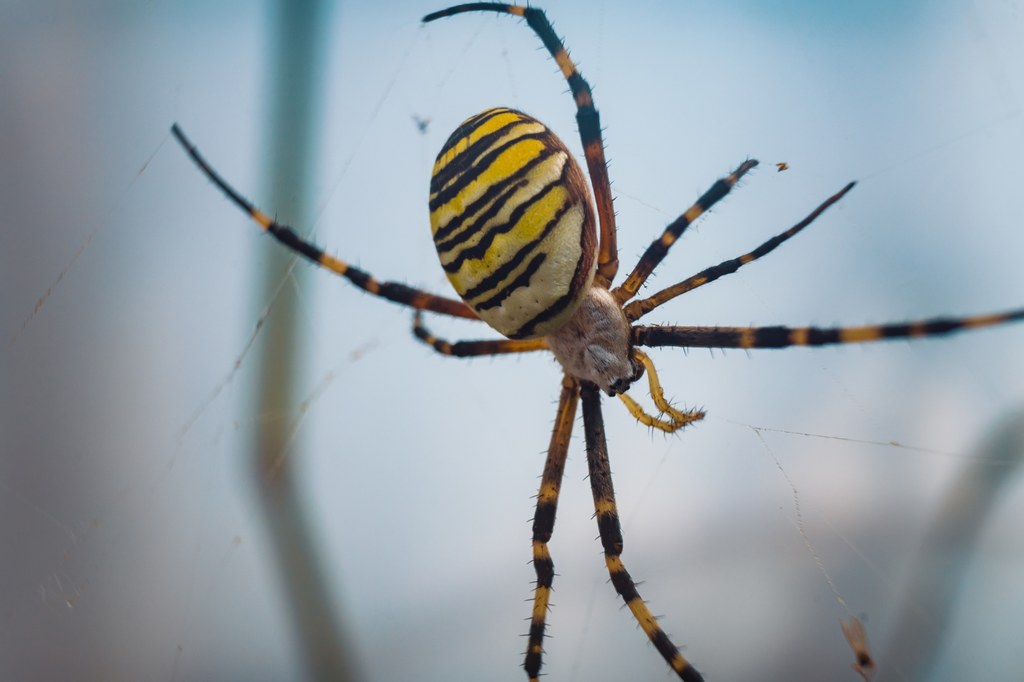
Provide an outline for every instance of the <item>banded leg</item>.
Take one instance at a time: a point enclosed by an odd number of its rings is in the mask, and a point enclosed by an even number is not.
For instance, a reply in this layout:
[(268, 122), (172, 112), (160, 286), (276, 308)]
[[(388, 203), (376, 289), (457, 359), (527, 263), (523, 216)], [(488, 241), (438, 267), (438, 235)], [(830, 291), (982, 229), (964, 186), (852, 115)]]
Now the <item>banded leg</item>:
[(687, 292), (714, 281), (723, 276), (734, 273), (741, 267), (766, 255), (816, 220), (825, 210), (838, 201), (855, 186), (852, 182), (837, 193), (830, 197), (801, 221), (786, 231), (771, 238), (753, 250), (739, 257), (724, 261), (715, 266), (706, 269), (688, 278), (677, 284), (662, 290), (648, 298), (634, 301), (625, 306), (624, 311), (628, 320), (635, 321), (666, 302)]
[(259, 210), (221, 177), (204, 159), (176, 123), (172, 127), (172, 134), (206, 176), (230, 199), (279, 242), (288, 248), (336, 274), (346, 278), (358, 287), (369, 293), (418, 310), (426, 310), (455, 317), (478, 319), (477, 315), (464, 302), (439, 296), (398, 283), (388, 281), (380, 282), (369, 274), (339, 259), (324, 252), (322, 248), (303, 239), (291, 228), (281, 225)]
[(615, 297), (621, 304), (634, 296), (653, 271), (662, 261), (670, 248), (688, 227), (715, 204), (726, 196), (744, 175), (758, 165), (757, 160), (748, 160), (742, 164), (730, 175), (717, 181), (686, 211), (666, 227), (662, 235), (651, 243), (633, 270), (623, 283), (612, 292)]
[(1024, 308), (1006, 312), (958, 318), (938, 318), (889, 324), (852, 327), (827, 328), (805, 327), (793, 328), (781, 326), (755, 327), (636, 326), (632, 327), (636, 345), (660, 347), (668, 346), (710, 348), (784, 348), (794, 346), (816, 346), (836, 344), (861, 343), (900, 338), (915, 338), (944, 335), (961, 330), (975, 329), (1024, 320)]
[(414, 316), (413, 334), (420, 340), (431, 347), (440, 354), (461, 357), (466, 357), (511, 354), (543, 350), (549, 348), (544, 338), (521, 340), (504, 339), (486, 340), (460, 341), (452, 343), (434, 336), (422, 323), (422, 314), (417, 310)]
[(554, 567), (548, 547), (554, 526), (558, 500), (580, 389), (578, 382), (566, 375), (562, 382), (562, 389), (546, 462), (537, 498), (537, 503), (533, 526), (533, 562), (537, 577), (524, 667), (531, 682), (537, 682), (542, 664), (544, 634), (554, 574)]
[(466, 12), (489, 11), (523, 17), (540, 39), (559, 67), (568, 84), (577, 108), (576, 118), (597, 207), (600, 229), (600, 239), (597, 272), (594, 281), (600, 286), (609, 287), (618, 270), (615, 217), (598, 112), (594, 105), (590, 86), (579, 72), (543, 11), (537, 8), (497, 3), (478, 2), (458, 5), (429, 14), (422, 19), (424, 23)]
[(638, 593), (634, 582), (626, 570), (621, 559), (623, 542), (614, 494), (600, 403), (600, 393), (594, 384), (584, 384), (581, 395), (589, 474), (593, 495), (599, 531), (612, 584), (658, 651), (681, 679), (687, 682), (703, 682), (703, 677), (687, 660), (670, 640)]

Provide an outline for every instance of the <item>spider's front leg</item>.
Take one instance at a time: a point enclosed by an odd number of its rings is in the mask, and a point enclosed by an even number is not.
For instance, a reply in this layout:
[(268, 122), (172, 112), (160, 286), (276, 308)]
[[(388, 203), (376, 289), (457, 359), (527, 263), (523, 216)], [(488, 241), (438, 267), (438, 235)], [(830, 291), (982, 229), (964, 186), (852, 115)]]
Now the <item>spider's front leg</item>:
[(595, 385), (588, 383), (583, 385), (581, 396), (588, 465), (597, 521), (611, 582), (645, 633), (665, 660), (683, 681), (690, 682), (703, 682), (703, 677), (680, 652), (663, 630), (637, 591), (636, 586), (621, 560), (623, 541), (616, 505), (600, 403), (600, 393)]
[(944, 335), (956, 332), (1024, 321), (1024, 308), (1005, 312), (956, 318), (940, 318), (875, 325), (829, 328), (772, 326), (754, 327), (647, 326), (638, 324), (632, 328), (636, 345), (655, 347), (720, 348), (740, 348), (745, 349), (768, 348), (778, 349), (796, 346), (815, 346), (872, 342), (900, 338), (919, 338)]
[(554, 526), (558, 500), (580, 389), (579, 382), (565, 374), (562, 383), (562, 390), (544, 470), (537, 498), (537, 504), (533, 524), (533, 562), (537, 577), (524, 667), (531, 682), (537, 682), (542, 664), (543, 648), (546, 620), (554, 574), (554, 566), (548, 547)]

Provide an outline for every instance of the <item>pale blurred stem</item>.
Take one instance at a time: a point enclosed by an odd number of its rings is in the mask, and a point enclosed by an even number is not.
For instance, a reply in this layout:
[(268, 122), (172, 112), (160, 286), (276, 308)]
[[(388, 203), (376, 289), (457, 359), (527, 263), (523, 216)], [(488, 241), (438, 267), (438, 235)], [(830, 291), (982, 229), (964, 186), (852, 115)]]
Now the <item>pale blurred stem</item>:
[[(265, 326), (259, 366), (260, 374), (253, 413), (270, 417), (257, 420), (253, 457), (259, 496), (264, 508), (270, 547), (275, 558), (297, 646), (311, 680), (346, 680), (358, 678), (344, 631), (334, 612), (340, 605), (324, 572), (301, 492), (297, 489), (294, 464), (302, 459), (290, 436), (290, 425), (297, 415), (296, 380), (301, 369), (297, 361), (302, 342), (297, 329), (297, 287), (285, 286), (276, 301)], [(273, 32), (269, 53), (269, 144), (254, 155), (265, 163), (267, 191), (263, 196), (269, 209), (300, 229), (310, 226), (307, 192), (311, 155), (319, 121), (319, 93), (322, 83), (324, 6), (316, 0), (280, 1), (269, 21)], [(270, 301), (283, 276), (303, 277), (306, 271), (301, 267), (287, 273), (293, 254), (269, 246), (259, 257), (267, 259), (261, 284), (255, 287), (258, 308)]]
[(917, 680), (930, 679), (945, 647), (952, 616), (963, 587), (963, 578), (975, 554), (974, 549), (997, 502), (1008, 484), (1019, 483), (1017, 470), (1024, 461), (1024, 409), (1003, 417), (970, 454), (974, 456), (953, 479), (933, 517), (921, 547), (908, 574), (911, 578), (908, 587), (903, 593), (901, 611), (879, 660), (880, 669), (890, 671), (888, 676)]

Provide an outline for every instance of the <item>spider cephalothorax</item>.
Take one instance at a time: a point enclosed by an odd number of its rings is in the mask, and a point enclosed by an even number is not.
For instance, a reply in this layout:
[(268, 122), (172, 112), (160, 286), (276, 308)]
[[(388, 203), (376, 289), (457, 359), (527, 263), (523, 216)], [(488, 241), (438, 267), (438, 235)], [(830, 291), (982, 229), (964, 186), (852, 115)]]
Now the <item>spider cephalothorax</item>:
[[(769, 253), (805, 228), (853, 187), (853, 182), (826, 200), (801, 221), (748, 252), (708, 268), (643, 299), (633, 298), (687, 227), (723, 197), (758, 163), (749, 159), (718, 181), (654, 240), (626, 278), (613, 288), (618, 267), (615, 220), (598, 115), (590, 90), (540, 9), (493, 3), (471, 3), (425, 16), (424, 22), (465, 12), (483, 10), (523, 17), (555, 59), (572, 93), (596, 211), (582, 171), (561, 141), (547, 127), (527, 115), (508, 109), (488, 109), (458, 126), (438, 156), (431, 181), (430, 220), (439, 259), (461, 301), (390, 282), (383, 282), (329, 254), (255, 208), (208, 165), (176, 124), (171, 131), (210, 180), (278, 241), (368, 292), (414, 309), (414, 334), (442, 354), (464, 357), (551, 350), (564, 370), (559, 403), (539, 491), (533, 525), (533, 562), (537, 576), (524, 668), (534, 682), (540, 674), (554, 566), (548, 549), (577, 405), (581, 405), (588, 465), (599, 531), (612, 584), (660, 654), (681, 679), (694, 682), (703, 678), (669, 639), (643, 601), (621, 559), (623, 545), (608, 460), (599, 389), (619, 397), (639, 421), (669, 432), (704, 417), (701, 411), (678, 411), (665, 400), (651, 359), (637, 347), (767, 348), (865, 342), (893, 338), (930, 336), (1024, 319), (1024, 309), (988, 315), (847, 328), (719, 327), (634, 325), (637, 320), (671, 299), (730, 274)], [(484, 321), (507, 338), (449, 343), (432, 335), (423, 325), (421, 311)], [(645, 373), (660, 416), (648, 415), (625, 392)]]
[(574, 315), (561, 327), (547, 335), (546, 341), (565, 371), (575, 378), (593, 383), (611, 396), (622, 394), (644, 374), (644, 368), (633, 345), (631, 327), (620, 305), (606, 288), (596, 286), (589, 288)]

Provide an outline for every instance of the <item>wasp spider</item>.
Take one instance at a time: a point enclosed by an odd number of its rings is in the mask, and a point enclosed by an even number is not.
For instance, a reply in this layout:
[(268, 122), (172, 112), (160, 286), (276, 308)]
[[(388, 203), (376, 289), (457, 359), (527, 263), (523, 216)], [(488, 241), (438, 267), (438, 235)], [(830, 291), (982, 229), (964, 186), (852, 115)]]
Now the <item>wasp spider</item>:
[[(867, 342), (895, 338), (931, 336), (1023, 319), (1024, 309), (996, 314), (845, 328), (719, 327), (638, 325), (633, 323), (665, 302), (735, 271), (766, 255), (802, 230), (854, 187), (851, 182), (792, 227), (745, 254), (713, 266), (642, 299), (636, 293), (690, 224), (725, 196), (758, 162), (749, 159), (718, 181), (654, 240), (625, 279), (613, 286), (618, 267), (615, 220), (598, 114), (589, 88), (540, 8), (473, 2), (429, 14), (424, 22), (472, 11), (489, 11), (523, 17), (553, 57), (570, 87), (594, 198), (593, 204), (584, 173), (560, 139), (542, 123), (521, 112), (505, 108), (488, 109), (464, 121), (447, 140), (434, 165), (429, 202), (431, 229), (441, 264), (461, 301), (390, 282), (383, 282), (324, 251), (254, 207), (211, 168), (176, 124), (171, 131), (207, 177), (279, 242), (370, 293), (414, 309), (413, 334), (441, 354), (464, 357), (550, 350), (564, 369), (561, 393), (533, 519), (533, 563), (537, 577), (524, 667), (530, 680), (537, 680), (541, 669), (546, 618), (555, 570), (548, 550), (576, 407), (581, 403), (587, 457), (598, 526), (611, 582), (657, 650), (682, 680), (695, 681), (703, 678), (666, 635), (639, 594), (621, 559), (623, 546), (604, 433), (600, 391), (620, 398), (639, 421), (669, 433), (704, 417), (703, 411), (679, 411), (665, 401), (651, 360), (637, 347), (772, 348)], [(504, 339), (449, 342), (433, 336), (422, 323), (421, 311), (484, 321), (503, 335)], [(650, 415), (625, 393), (646, 373), (658, 416)]]

